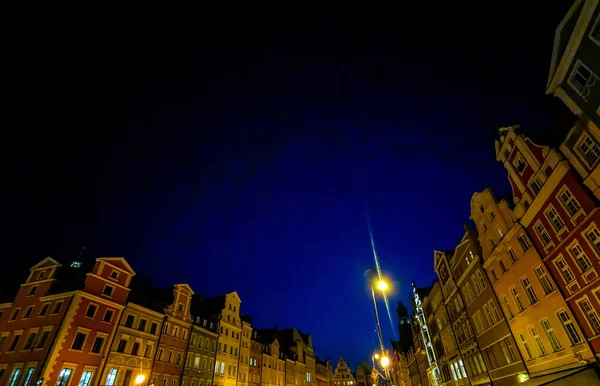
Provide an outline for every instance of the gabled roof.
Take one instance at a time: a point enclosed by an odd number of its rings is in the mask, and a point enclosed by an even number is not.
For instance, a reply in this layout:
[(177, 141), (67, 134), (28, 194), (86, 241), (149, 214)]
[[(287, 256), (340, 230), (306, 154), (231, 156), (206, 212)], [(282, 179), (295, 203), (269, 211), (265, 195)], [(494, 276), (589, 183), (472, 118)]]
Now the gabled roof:
[(126, 260), (122, 257), (100, 257), (95, 260), (98, 261), (103, 261), (116, 267), (128, 272), (132, 275), (133, 275), (137, 274), (135, 272)]
[(30, 271), (43, 268), (54, 266), (60, 266), (61, 264), (49, 256), (44, 259), (32, 267), (31, 266)]

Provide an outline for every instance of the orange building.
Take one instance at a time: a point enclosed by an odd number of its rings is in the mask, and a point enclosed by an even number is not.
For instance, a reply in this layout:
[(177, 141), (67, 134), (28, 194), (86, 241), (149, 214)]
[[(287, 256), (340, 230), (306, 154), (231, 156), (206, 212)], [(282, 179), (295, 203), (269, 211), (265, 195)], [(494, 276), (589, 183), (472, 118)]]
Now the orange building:
[[(496, 223), (501, 234), (488, 242), (499, 244), (490, 263), (486, 262), (491, 279), (509, 318), (511, 328), (518, 341), (530, 373), (545, 372), (580, 366), (595, 359), (587, 341), (600, 350), (600, 320), (597, 314), (600, 304), (594, 291), (600, 290), (598, 255), (594, 242), (596, 233), (595, 223), (600, 223), (594, 202), (572, 173), (568, 163), (560, 153), (554, 149), (537, 145), (518, 131), (518, 127), (500, 128), (501, 139), (496, 142), (496, 158), (505, 165), (512, 188), (514, 209), (508, 210), (508, 204), (498, 204), (488, 195), (483, 204), (502, 218)], [(598, 320), (598, 331), (593, 330), (594, 320)], [(557, 283), (561, 291), (555, 291)]]
[(129, 293), (129, 285), (134, 272), (123, 258), (99, 258), (89, 266), (77, 260), (65, 268), (53, 259), (47, 258), (30, 269), (30, 275), (20, 289), (13, 303), (1, 306), (4, 311), (0, 323), (2, 352), (0, 358), (4, 371), (9, 375), (6, 385), (31, 385), (40, 380), (42, 384), (67, 385), (72, 380), (83, 386), (97, 384), (99, 371), (104, 362), (114, 329)]

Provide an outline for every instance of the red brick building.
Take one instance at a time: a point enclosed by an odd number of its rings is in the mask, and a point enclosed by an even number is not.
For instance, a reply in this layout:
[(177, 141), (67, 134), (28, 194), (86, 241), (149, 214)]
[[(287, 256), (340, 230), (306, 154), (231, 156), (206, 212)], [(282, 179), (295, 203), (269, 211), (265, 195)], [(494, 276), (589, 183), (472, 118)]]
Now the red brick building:
[(43, 384), (66, 385), (72, 381), (84, 386), (98, 383), (99, 370), (102, 366), (115, 325), (128, 297), (131, 278), (135, 273), (123, 258), (98, 258), (88, 266), (78, 260), (65, 267), (52, 258), (47, 258), (31, 268), (29, 276), (21, 286), (13, 302), (0, 305), (0, 366), (1, 384), (12, 385), (33, 385), (40, 380)]
[[(586, 337), (579, 337), (574, 334), (572, 339), (574, 355), (587, 356), (584, 340), (589, 341), (595, 353), (600, 353), (600, 282), (598, 272), (600, 272), (600, 213), (591, 195), (579, 180), (566, 159), (555, 149), (534, 144), (530, 139), (519, 133), (518, 127), (500, 128), (501, 139), (496, 143), (497, 160), (504, 164), (512, 187), (515, 204), (514, 216), (526, 229), (549, 271), (554, 277)], [(572, 320), (561, 320), (564, 329), (568, 329)], [(564, 347), (554, 347), (559, 351)]]

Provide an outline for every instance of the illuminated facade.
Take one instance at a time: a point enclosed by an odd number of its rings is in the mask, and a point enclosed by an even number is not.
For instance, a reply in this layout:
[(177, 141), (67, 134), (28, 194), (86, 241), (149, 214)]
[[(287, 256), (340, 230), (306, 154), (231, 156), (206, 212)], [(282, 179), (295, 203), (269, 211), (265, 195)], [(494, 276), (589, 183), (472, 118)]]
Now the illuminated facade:
[(238, 386), (248, 386), (249, 380), (249, 364), (251, 344), (252, 327), (251, 318), (248, 316), (242, 316), (242, 331), (240, 343), (239, 369), (238, 378)]
[(440, 370), (438, 364), (436, 351), (434, 347), (434, 338), (438, 336), (438, 330), (435, 321), (429, 295), (421, 298), (416, 288), (413, 283), (413, 300), (415, 308), (415, 315), (417, 322), (415, 326), (419, 328), (419, 332), (424, 346), (428, 364), (427, 373), (427, 377), (430, 385), (438, 386), (442, 384), (442, 380)]
[(334, 383), (333, 381), (334, 386), (352, 386), (356, 385), (356, 381), (345, 361), (343, 357), (340, 357), (335, 369), (334, 376)]
[(192, 312), (193, 322), (191, 327), (191, 331), (182, 379), (182, 384), (193, 386), (211, 386), (213, 380), (216, 356), (219, 322), (216, 318), (210, 319), (206, 317), (198, 316), (196, 310), (201, 307), (202, 300), (200, 296), (194, 295), (192, 298)]
[(333, 372), (331, 363), (329, 359), (322, 361), (315, 357), (316, 361), (316, 377), (318, 386), (333, 386)]

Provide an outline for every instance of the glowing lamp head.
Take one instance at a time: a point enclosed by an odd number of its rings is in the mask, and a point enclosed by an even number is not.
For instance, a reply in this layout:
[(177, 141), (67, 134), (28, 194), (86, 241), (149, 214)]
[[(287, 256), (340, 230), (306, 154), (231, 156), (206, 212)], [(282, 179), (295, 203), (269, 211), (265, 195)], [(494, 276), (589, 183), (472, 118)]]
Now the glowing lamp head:
[(524, 373), (522, 373), (517, 375), (519, 383), (523, 383), (529, 380), (529, 375)]
[(388, 284), (383, 280), (379, 280), (377, 283), (377, 289), (383, 292), (385, 292), (388, 288)]
[(136, 376), (135, 380), (135, 384), (137, 385), (141, 385), (144, 381), (145, 379), (145, 375), (141, 374), (140, 374)]
[(375, 353), (377, 354), (374, 354), (374, 358), (377, 359), (379, 359), (379, 354)]
[(381, 363), (382, 367), (386, 368), (389, 364), (389, 358), (387, 356), (383, 356), (381, 359)]

